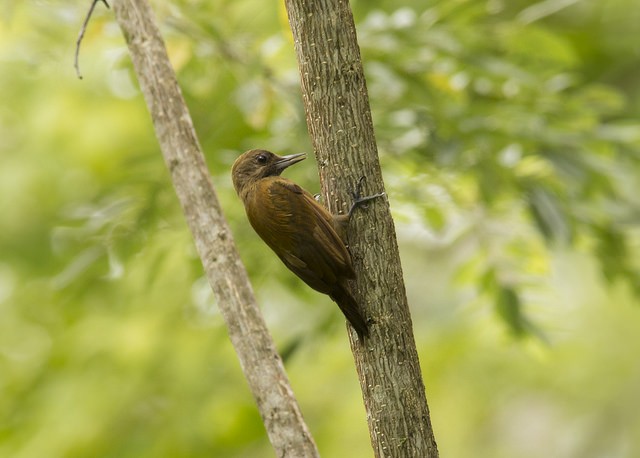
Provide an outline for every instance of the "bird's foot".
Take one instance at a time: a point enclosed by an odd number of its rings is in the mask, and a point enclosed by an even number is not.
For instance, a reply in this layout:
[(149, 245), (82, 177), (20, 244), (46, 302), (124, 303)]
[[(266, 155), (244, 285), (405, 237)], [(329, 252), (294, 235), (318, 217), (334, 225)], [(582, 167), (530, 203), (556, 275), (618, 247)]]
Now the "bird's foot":
[(362, 197), (362, 186), (365, 176), (362, 176), (358, 181), (357, 185), (355, 190), (351, 193), (354, 200), (348, 212), (348, 217), (351, 217), (352, 214), (357, 207), (362, 206), (366, 207), (366, 203), (376, 198), (384, 196), (385, 194), (384, 192)]

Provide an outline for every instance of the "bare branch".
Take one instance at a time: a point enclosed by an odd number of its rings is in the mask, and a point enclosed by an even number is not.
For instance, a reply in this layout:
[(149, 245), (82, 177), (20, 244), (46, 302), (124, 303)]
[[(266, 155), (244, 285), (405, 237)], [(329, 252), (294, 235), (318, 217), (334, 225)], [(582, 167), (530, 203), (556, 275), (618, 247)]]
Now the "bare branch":
[(316, 446), (303, 419), (283, 366), (251, 288), (246, 271), (235, 247), (230, 229), (222, 213), (192, 121), (169, 60), (163, 40), (147, 0), (115, 0), (113, 4), (116, 17), (128, 46), (139, 83), (149, 109), (159, 143), (179, 200), (216, 299), (249, 386), (256, 401), (266, 429), (277, 456), (311, 458), (319, 456)]
[[(394, 225), (386, 199), (374, 199), (369, 209), (350, 221), (349, 245), (353, 256), (357, 280), (354, 284), (354, 295), (370, 323), (370, 338), (361, 346), (350, 332), (351, 342), (364, 400), (371, 440), (375, 457), (439, 457), (431, 423), (404, 285)], [(367, 193), (384, 189), (365, 80), (352, 12), (348, 0), (324, 0), (320, 2), (301, 0), (285, 0), (297, 57), (308, 128), (320, 167), (320, 177), (325, 201), (334, 214), (347, 208), (350, 199), (348, 195), (356, 183), (367, 185)], [(367, 176), (367, 182), (358, 181)]]
[(97, 3), (101, 1), (104, 3), (107, 8), (109, 8), (109, 5), (106, 0), (92, 0), (90, 7), (83, 23), (76, 42), (76, 46), (74, 62), (74, 66), (77, 75), (79, 79), (83, 79), (79, 67), (79, 52), (81, 44), (89, 22), (94, 10)]

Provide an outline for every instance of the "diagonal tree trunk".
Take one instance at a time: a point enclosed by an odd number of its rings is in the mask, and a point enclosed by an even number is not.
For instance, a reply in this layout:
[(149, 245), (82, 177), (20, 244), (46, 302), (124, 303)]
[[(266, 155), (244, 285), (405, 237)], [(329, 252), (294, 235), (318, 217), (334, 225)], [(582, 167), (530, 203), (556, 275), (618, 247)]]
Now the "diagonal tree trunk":
[(167, 56), (166, 50), (147, 0), (116, 0), (113, 4), (117, 20), (126, 39), (139, 82), (151, 115), (161, 149), (177, 194), (195, 241), (196, 246), (248, 383), (256, 401), (271, 442), (278, 457), (319, 457), (316, 446), (304, 422), (279, 356), (257, 305), (244, 268), (236, 250), (229, 228), (223, 216), (186, 106)]
[[(362, 345), (352, 332), (350, 339), (363, 394), (371, 439), (376, 457), (437, 457), (438, 453), (430, 419), (403, 280), (393, 221), (384, 199), (375, 199), (367, 210), (357, 212), (351, 223), (349, 240), (358, 281), (354, 286), (355, 296), (372, 324), (371, 337)], [(350, 201), (349, 191), (354, 189), (359, 178), (364, 176), (368, 194), (383, 191), (383, 185), (365, 81), (352, 13), (348, 0), (285, 0), (301, 77), (302, 92), (307, 122), (317, 159), (324, 198), (333, 214), (344, 210)]]

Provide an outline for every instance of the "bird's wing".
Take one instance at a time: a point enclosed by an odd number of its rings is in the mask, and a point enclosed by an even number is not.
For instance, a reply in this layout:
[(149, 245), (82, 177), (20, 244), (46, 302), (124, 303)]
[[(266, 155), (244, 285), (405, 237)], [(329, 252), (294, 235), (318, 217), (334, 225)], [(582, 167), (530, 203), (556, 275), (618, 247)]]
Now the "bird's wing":
[(268, 224), (252, 224), (258, 233), (292, 271), (305, 281), (310, 287), (325, 293), (332, 291), (343, 278), (354, 278), (354, 274), (349, 253), (333, 226), (332, 215), (314, 199), (312, 195), (291, 181), (280, 177), (269, 183), (268, 192), (269, 200), (262, 210), (264, 214), (274, 212), (270, 215)]

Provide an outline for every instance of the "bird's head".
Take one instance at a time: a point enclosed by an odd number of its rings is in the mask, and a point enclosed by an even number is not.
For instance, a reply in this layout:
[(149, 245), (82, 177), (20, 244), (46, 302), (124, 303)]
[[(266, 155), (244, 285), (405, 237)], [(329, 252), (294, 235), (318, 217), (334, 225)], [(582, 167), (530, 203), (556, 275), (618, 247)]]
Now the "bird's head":
[(235, 189), (239, 196), (250, 184), (267, 177), (280, 175), (283, 170), (292, 165), (305, 159), (307, 153), (299, 153), (286, 156), (279, 156), (271, 152), (264, 150), (254, 149), (246, 152), (237, 158), (232, 167), (232, 178)]

